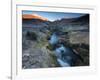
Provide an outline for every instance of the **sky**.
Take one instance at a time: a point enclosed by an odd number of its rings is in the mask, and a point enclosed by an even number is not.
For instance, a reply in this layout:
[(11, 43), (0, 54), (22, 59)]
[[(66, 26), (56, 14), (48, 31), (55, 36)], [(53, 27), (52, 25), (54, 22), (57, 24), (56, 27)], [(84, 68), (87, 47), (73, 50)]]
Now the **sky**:
[(85, 15), (85, 13), (70, 13), (64, 12), (66, 13), (62, 12), (51, 12), (37, 11), (30, 11), (26, 10), (28, 11), (25, 10), (21, 12), (23, 13), (21, 14), (36, 14), (45, 18), (46, 18), (51, 21), (59, 20), (63, 18), (72, 18), (79, 17)]

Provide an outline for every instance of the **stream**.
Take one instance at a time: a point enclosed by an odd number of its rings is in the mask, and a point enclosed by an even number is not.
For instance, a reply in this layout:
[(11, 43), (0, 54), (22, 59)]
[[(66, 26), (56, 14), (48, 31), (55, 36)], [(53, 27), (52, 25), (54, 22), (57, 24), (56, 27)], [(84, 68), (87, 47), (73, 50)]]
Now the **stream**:
[(72, 48), (71, 50), (71, 48), (67, 46), (66, 48), (64, 45), (64, 44), (57, 43), (59, 42), (59, 35), (58, 35), (55, 33), (54, 32), (51, 36), (50, 41), (49, 39), (49, 43), (53, 46), (56, 44), (57, 45), (59, 45), (59, 47), (56, 47), (55, 51), (54, 49), (55, 55), (57, 58), (57, 60), (61, 67), (67, 67), (72, 66), (76, 63), (75, 62), (78, 58), (78, 57), (73, 50)]

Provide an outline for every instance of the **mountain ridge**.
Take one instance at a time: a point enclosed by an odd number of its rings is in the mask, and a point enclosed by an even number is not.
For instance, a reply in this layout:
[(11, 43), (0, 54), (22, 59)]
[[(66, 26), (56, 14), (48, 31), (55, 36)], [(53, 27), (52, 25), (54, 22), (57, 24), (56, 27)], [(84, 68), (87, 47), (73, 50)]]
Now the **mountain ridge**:
[(37, 19), (45, 21), (48, 21), (48, 19), (43, 17), (36, 14), (23, 14), (22, 17), (22, 19)]

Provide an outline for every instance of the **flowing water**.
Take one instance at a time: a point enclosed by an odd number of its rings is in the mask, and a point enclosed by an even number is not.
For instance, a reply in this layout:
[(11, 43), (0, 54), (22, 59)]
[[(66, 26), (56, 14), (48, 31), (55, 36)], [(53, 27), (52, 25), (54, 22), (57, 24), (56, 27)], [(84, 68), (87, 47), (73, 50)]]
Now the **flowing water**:
[(59, 35), (58, 37), (56, 33), (53, 33), (51, 36), (51, 37), (49, 41), (50, 44), (53, 45), (57, 44), (59, 40)]
[[(74, 66), (77, 60), (78, 59), (82, 60), (80, 56), (75, 53), (75, 52), (71, 47), (67, 46), (68, 47), (64, 46), (64, 43), (59, 43), (60, 36), (56, 33), (53, 33), (51, 36), (50, 41), (49, 39), (49, 43), (53, 46), (57, 45), (56, 46), (55, 50), (54, 48), (55, 55), (57, 58), (57, 60), (60, 65), (60, 66), (65, 67)], [(58, 45), (60, 46), (57, 46)]]
[[(54, 51), (57, 58), (58, 63), (63, 67), (67, 67), (70, 66), (70, 56), (67, 56), (66, 54), (68, 53), (69, 54), (70, 53), (68, 49), (62, 44), (61, 43), (59, 48), (58, 46)], [(49, 41), (49, 42), (51, 45), (60, 44), (58, 43), (59, 39), (59, 36), (55, 33), (54, 32), (51, 36), (51, 37)], [(64, 57), (63, 54), (64, 54), (66, 55)], [(66, 60), (64, 60), (65, 58), (66, 56)], [(68, 61), (67, 62), (67, 60), (68, 60)]]

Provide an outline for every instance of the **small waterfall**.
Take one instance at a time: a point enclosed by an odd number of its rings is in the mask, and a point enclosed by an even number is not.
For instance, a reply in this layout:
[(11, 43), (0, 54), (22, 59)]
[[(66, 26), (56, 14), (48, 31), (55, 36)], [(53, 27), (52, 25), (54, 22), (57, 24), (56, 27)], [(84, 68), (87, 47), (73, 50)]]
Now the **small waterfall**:
[(59, 38), (56, 33), (53, 33), (49, 41), (50, 44), (53, 45), (57, 44), (59, 40)]
[(58, 58), (57, 60), (60, 65), (60, 66), (65, 67), (70, 67), (70, 64), (68, 62), (64, 62), (64, 61)]
[(64, 45), (61, 45), (61, 46), (55, 49), (55, 55), (60, 58), (63, 57), (61, 55), (66, 52), (66, 47), (65, 49)]
[(57, 55), (57, 60), (59, 64), (63, 67), (67, 67), (70, 66), (70, 60), (71, 60), (70, 56), (67, 56), (67, 54), (69, 54), (66, 47), (62, 44), (61, 45), (59, 48), (56, 48), (55, 53), (56, 57)]

